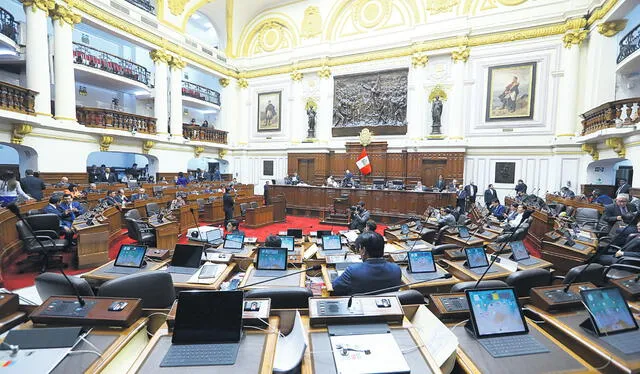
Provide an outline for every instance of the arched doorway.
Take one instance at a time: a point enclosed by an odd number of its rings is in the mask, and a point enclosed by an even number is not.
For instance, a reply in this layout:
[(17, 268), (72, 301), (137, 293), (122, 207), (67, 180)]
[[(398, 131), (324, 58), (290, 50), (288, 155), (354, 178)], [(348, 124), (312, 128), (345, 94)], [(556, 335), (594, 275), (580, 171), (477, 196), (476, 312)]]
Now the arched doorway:
[(91, 152), (87, 158), (87, 173), (90, 173), (94, 165), (99, 168), (104, 167), (110, 168), (112, 172), (116, 174), (118, 180), (122, 180), (127, 174), (130, 174), (132, 166), (136, 165), (138, 180), (144, 181), (149, 180), (150, 175), (156, 181), (159, 167), (159, 163), (157, 157), (149, 155), (125, 152)]
[[(621, 179), (625, 179), (630, 185), (633, 185), (633, 166), (631, 160), (620, 158), (612, 158), (610, 159), (598, 160), (590, 163), (587, 168), (587, 185), (591, 190), (597, 188), (611, 197), (614, 197), (618, 184)], [(591, 191), (585, 191), (587, 194)]]
[(188, 161), (187, 169), (190, 173), (194, 172), (198, 169), (200, 169), (204, 172), (207, 171), (213, 176), (217, 168), (224, 180), (224, 175), (229, 173), (229, 162), (223, 159), (204, 157), (199, 158), (194, 158)]
[(20, 145), (8, 143), (0, 143), (0, 170), (13, 170), (16, 176), (25, 176), (25, 170), (30, 169), (37, 172), (38, 162), (37, 152), (32, 148)]

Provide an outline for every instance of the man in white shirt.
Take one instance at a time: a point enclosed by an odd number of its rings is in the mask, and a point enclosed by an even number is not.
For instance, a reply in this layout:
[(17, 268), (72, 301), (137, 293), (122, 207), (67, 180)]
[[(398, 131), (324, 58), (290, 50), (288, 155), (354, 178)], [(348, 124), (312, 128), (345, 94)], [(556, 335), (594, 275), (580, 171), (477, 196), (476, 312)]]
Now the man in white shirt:
[(519, 204), (517, 208), (515, 217), (512, 219), (507, 220), (507, 225), (512, 228), (513, 228), (517, 227), (520, 223), (522, 219), (524, 211), (525, 211), (524, 206), (523, 204)]

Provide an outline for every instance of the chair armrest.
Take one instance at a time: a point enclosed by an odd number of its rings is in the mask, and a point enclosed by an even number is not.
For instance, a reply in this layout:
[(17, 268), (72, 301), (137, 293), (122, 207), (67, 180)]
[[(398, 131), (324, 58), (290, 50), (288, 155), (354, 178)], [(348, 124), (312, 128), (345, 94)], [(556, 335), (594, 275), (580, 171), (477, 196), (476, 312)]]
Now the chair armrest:
[(47, 236), (53, 239), (54, 238), (58, 238), (59, 236), (58, 232), (57, 232), (53, 230), (34, 230), (34, 232), (36, 235), (37, 236)]
[(51, 245), (55, 246), (55, 243), (53, 239), (47, 236), (35, 236), (34, 239), (35, 240), (37, 239), (41, 241), (49, 241)]

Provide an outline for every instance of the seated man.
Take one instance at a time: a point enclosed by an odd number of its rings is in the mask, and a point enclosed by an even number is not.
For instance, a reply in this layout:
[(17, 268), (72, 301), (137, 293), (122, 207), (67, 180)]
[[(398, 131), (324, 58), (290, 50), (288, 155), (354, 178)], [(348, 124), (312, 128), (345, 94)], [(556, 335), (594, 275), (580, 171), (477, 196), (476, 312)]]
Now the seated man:
[(104, 200), (109, 206), (121, 205), (118, 200), (117, 196), (117, 192), (114, 190), (112, 190), (108, 192)]
[(523, 217), (523, 213), (525, 212), (525, 208), (524, 204), (515, 204), (517, 205), (515, 213), (512, 218), (508, 218), (507, 223), (508, 227), (512, 229), (518, 226), (520, 223)]
[(414, 189), (414, 191), (425, 191), (426, 189), (422, 184), (422, 182), (420, 181), (418, 181)]
[(616, 222), (620, 221), (625, 223), (629, 223), (635, 218), (636, 208), (634, 205), (628, 204), (629, 200), (629, 195), (625, 194), (619, 194), (616, 198), (615, 203), (605, 206), (605, 208), (601, 218), (602, 222), (607, 224), (610, 229)]
[(377, 228), (377, 225), (375, 221), (371, 219), (369, 219), (368, 221), (367, 219), (366, 225), (364, 229), (365, 232), (375, 232)]
[(66, 239), (70, 240), (73, 236), (73, 232), (70, 226), (67, 226), (63, 221), (64, 217), (64, 213), (60, 205), (60, 198), (53, 196), (49, 198), (49, 204), (43, 208), (43, 213), (48, 214), (54, 214), (58, 216), (60, 220), (60, 232), (64, 234)]
[(453, 213), (452, 209), (447, 207), (448, 208), (442, 208), (440, 211), (440, 216), (438, 219), (438, 224), (440, 228), (447, 226), (452, 227), (452, 228), (456, 226), (457, 221)]
[(130, 201), (129, 200), (125, 195), (125, 193), (124, 189), (119, 189), (116, 194), (115, 198), (117, 202), (123, 206)]
[(60, 182), (56, 183), (54, 186), (57, 188), (63, 188), (65, 189), (69, 187), (69, 181), (67, 177), (62, 177)]
[(137, 193), (133, 194), (131, 197), (131, 201), (142, 200), (146, 200), (148, 199), (148, 195), (146, 193), (144, 188), (139, 188)]
[(275, 248), (281, 248), (282, 242), (280, 237), (276, 235), (269, 235), (266, 239), (265, 238), (264, 247)]
[(71, 228), (74, 220), (76, 219), (76, 217), (85, 213), (85, 209), (80, 203), (73, 201), (73, 197), (69, 194), (63, 194), (63, 202), (60, 203), (60, 208), (63, 212), (62, 221), (65, 226)]
[(501, 205), (498, 199), (494, 199), (491, 203), (490, 208), (491, 215), (498, 219), (499, 220), (503, 221), (506, 217), (505, 206)]
[(593, 198), (592, 202), (596, 204), (599, 204), (604, 206), (609, 205), (614, 203), (613, 199), (607, 195), (606, 194), (602, 194), (600, 190), (595, 188), (592, 192), (592, 198)]
[(365, 203), (362, 201), (356, 205), (356, 210), (351, 212), (351, 222), (348, 228), (352, 230), (357, 229), (361, 232), (363, 232), (365, 228), (366, 224), (370, 217), (370, 213), (365, 207)]
[(384, 239), (380, 234), (373, 232), (365, 232), (359, 236), (355, 244), (359, 247), (363, 262), (351, 265), (347, 267), (343, 274), (333, 281), (334, 295), (338, 296), (369, 292), (389, 287), (399, 286), (402, 284), (401, 277), (401, 269), (397, 264), (389, 262), (384, 259)]
[(186, 203), (182, 194), (176, 194), (176, 198), (171, 202), (170, 207), (171, 210), (179, 209), (181, 207), (186, 205)]
[(567, 187), (562, 187), (561, 190), (561, 196), (564, 198), (573, 198), (575, 197), (575, 193)]
[(226, 227), (228, 235), (229, 234), (236, 234), (245, 235), (245, 233), (244, 232), (239, 230), (239, 223), (236, 219), (233, 219), (229, 220)]
[(90, 183), (88, 187), (83, 190), (83, 194), (86, 195), (87, 195), (90, 193), (99, 193), (99, 189), (98, 191), (97, 186), (95, 183)]

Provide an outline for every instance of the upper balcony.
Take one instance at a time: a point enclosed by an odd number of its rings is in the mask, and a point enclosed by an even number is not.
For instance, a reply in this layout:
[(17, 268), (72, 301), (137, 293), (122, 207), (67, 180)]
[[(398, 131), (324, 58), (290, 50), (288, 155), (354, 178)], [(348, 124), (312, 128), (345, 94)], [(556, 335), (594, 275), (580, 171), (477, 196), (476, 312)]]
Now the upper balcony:
[(0, 46), (9, 47), (14, 49), (18, 46), (19, 42), (19, 35), (20, 25), (15, 19), (13, 15), (8, 11), (0, 7)]
[(640, 121), (639, 115), (640, 103), (640, 97), (632, 98), (609, 102), (601, 105), (582, 114), (582, 126), (583, 124), (582, 136), (586, 136), (591, 134), (607, 132), (615, 133), (619, 133), (627, 131), (632, 131)]
[(138, 132), (148, 134), (156, 134), (156, 119), (135, 114), (110, 109), (81, 107), (76, 107), (76, 113), (77, 119), (80, 124), (89, 127), (127, 131), (133, 134)]
[(206, 127), (183, 123), (183, 137), (190, 140), (220, 144), (227, 144), (227, 132), (222, 130), (218, 130), (210, 127)]
[(37, 92), (21, 87), (4, 82), (0, 82), (0, 110), (6, 110), (14, 112), (32, 115), (35, 115), (34, 104), (35, 106), (35, 96)]
[(634, 28), (621, 39), (619, 43), (619, 52), (616, 61), (618, 65), (617, 70), (621, 74), (636, 73), (640, 71), (640, 24), (639, 24)]
[(220, 107), (220, 93), (212, 89), (187, 81), (182, 81), (182, 90), (183, 100), (186, 106), (198, 109), (212, 109), (210, 108), (219, 109)]
[(152, 14), (156, 15), (156, 10), (155, 6), (151, 1), (147, 0), (127, 0), (125, 1), (143, 10)]

